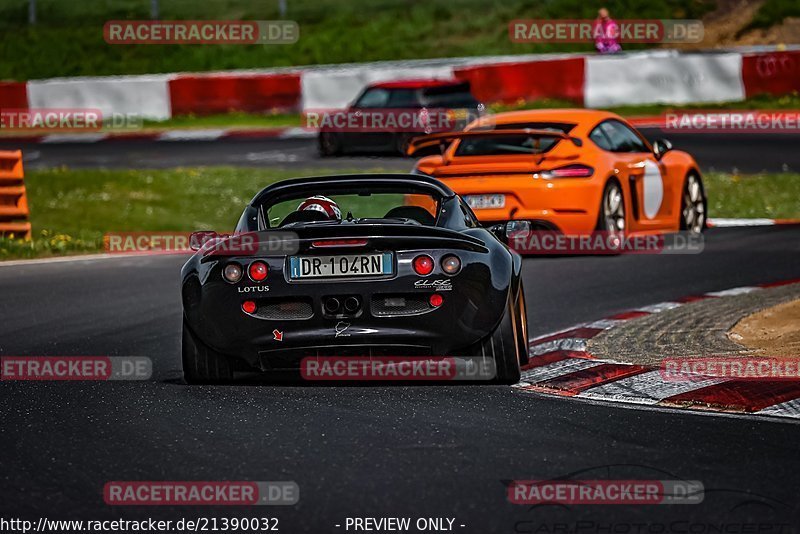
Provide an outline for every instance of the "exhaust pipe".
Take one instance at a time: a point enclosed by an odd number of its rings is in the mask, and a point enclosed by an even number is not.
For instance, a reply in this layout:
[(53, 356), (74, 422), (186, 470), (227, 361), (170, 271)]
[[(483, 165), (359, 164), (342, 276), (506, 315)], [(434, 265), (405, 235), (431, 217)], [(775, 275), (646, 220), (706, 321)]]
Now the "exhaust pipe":
[(349, 313), (354, 313), (358, 311), (361, 307), (361, 303), (359, 299), (355, 296), (351, 296), (345, 300), (344, 305), (345, 310)]
[(340, 310), (341, 304), (339, 300), (334, 297), (330, 297), (325, 301), (324, 306), (325, 311), (330, 314), (336, 314)]

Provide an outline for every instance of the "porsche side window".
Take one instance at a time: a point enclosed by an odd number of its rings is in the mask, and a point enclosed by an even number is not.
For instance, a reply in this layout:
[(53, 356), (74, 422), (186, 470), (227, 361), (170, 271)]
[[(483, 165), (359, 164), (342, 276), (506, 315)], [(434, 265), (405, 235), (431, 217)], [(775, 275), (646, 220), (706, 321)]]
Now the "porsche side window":
[(611, 151), (618, 152), (650, 152), (645, 145), (635, 132), (620, 122), (613, 120), (609, 120), (600, 124), (599, 127), (607, 136), (611, 145)]
[(592, 130), (589, 136), (592, 141), (599, 147), (604, 150), (610, 151), (612, 150), (612, 146), (608, 138), (599, 126)]
[(382, 108), (387, 106), (389, 100), (390, 94), (388, 90), (380, 88), (374, 88), (366, 91), (358, 100), (353, 107), (360, 108)]

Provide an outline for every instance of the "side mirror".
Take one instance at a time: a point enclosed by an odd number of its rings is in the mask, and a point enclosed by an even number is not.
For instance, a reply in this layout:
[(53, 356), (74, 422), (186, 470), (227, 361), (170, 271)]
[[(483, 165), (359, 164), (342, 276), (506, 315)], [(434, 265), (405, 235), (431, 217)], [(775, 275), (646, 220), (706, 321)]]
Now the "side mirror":
[(673, 146), (671, 142), (666, 139), (657, 139), (653, 144), (653, 148), (656, 159), (660, 160), (666, 152), (672, 150)]
[(514, 220), (504, 224), (500, 224), (490, 227), (490, 231), (499, 239), (506, 244), (510, 244), (519, 239), (528, 239), (532, 231), (532, 227), (530, 221)]
[(218, 236), (217, 232), (211, 231), (198, 231), (196, 232), (192, 232), (190, 236), (190, 246), (191, 250), (196, 251), (200, 250), (204, 245), (210, 241), (215, 240)]
[(532, 231), (532, 226), (529, 221), (519, 220), (514, 220), (506, 223), (505, 228), (506, 242), (510, 244), (519, 239), (525, 240), (529, 238)]

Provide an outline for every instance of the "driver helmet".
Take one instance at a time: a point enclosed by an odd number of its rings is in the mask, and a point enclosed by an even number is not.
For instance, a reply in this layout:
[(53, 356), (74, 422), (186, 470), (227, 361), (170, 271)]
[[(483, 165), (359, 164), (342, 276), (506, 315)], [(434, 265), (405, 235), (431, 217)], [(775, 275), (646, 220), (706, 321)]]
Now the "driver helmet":
[(307, 198), (298, 206), (297, 211), (301, 211), (312, 210), (324, 213), (330, 220), (341, 221), (342, 218), (341, 211), (337, 203), (329, 198), (321, 195), (318, 195)]

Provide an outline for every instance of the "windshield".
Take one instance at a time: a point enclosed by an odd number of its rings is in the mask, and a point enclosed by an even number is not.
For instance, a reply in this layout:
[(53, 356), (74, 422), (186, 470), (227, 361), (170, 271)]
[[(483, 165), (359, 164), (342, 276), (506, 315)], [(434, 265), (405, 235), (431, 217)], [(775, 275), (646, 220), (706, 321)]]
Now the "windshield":
[(327, 201), (333, 202), (338, 210), (342, 219), (365, 220), (374, 220), (378, 219), (401, 223), (421, 224), (427, 226), (434, 226), (438, 210), (438, 200), (427, 194), (380, 193), (370, 194), (335, 194), (293, 198), (262, 207), (270, 228), (301, 224), (337, 221), (335, 211), (323, 212), (315, 199), (322, 198), (319, 205), (328, 206)]

